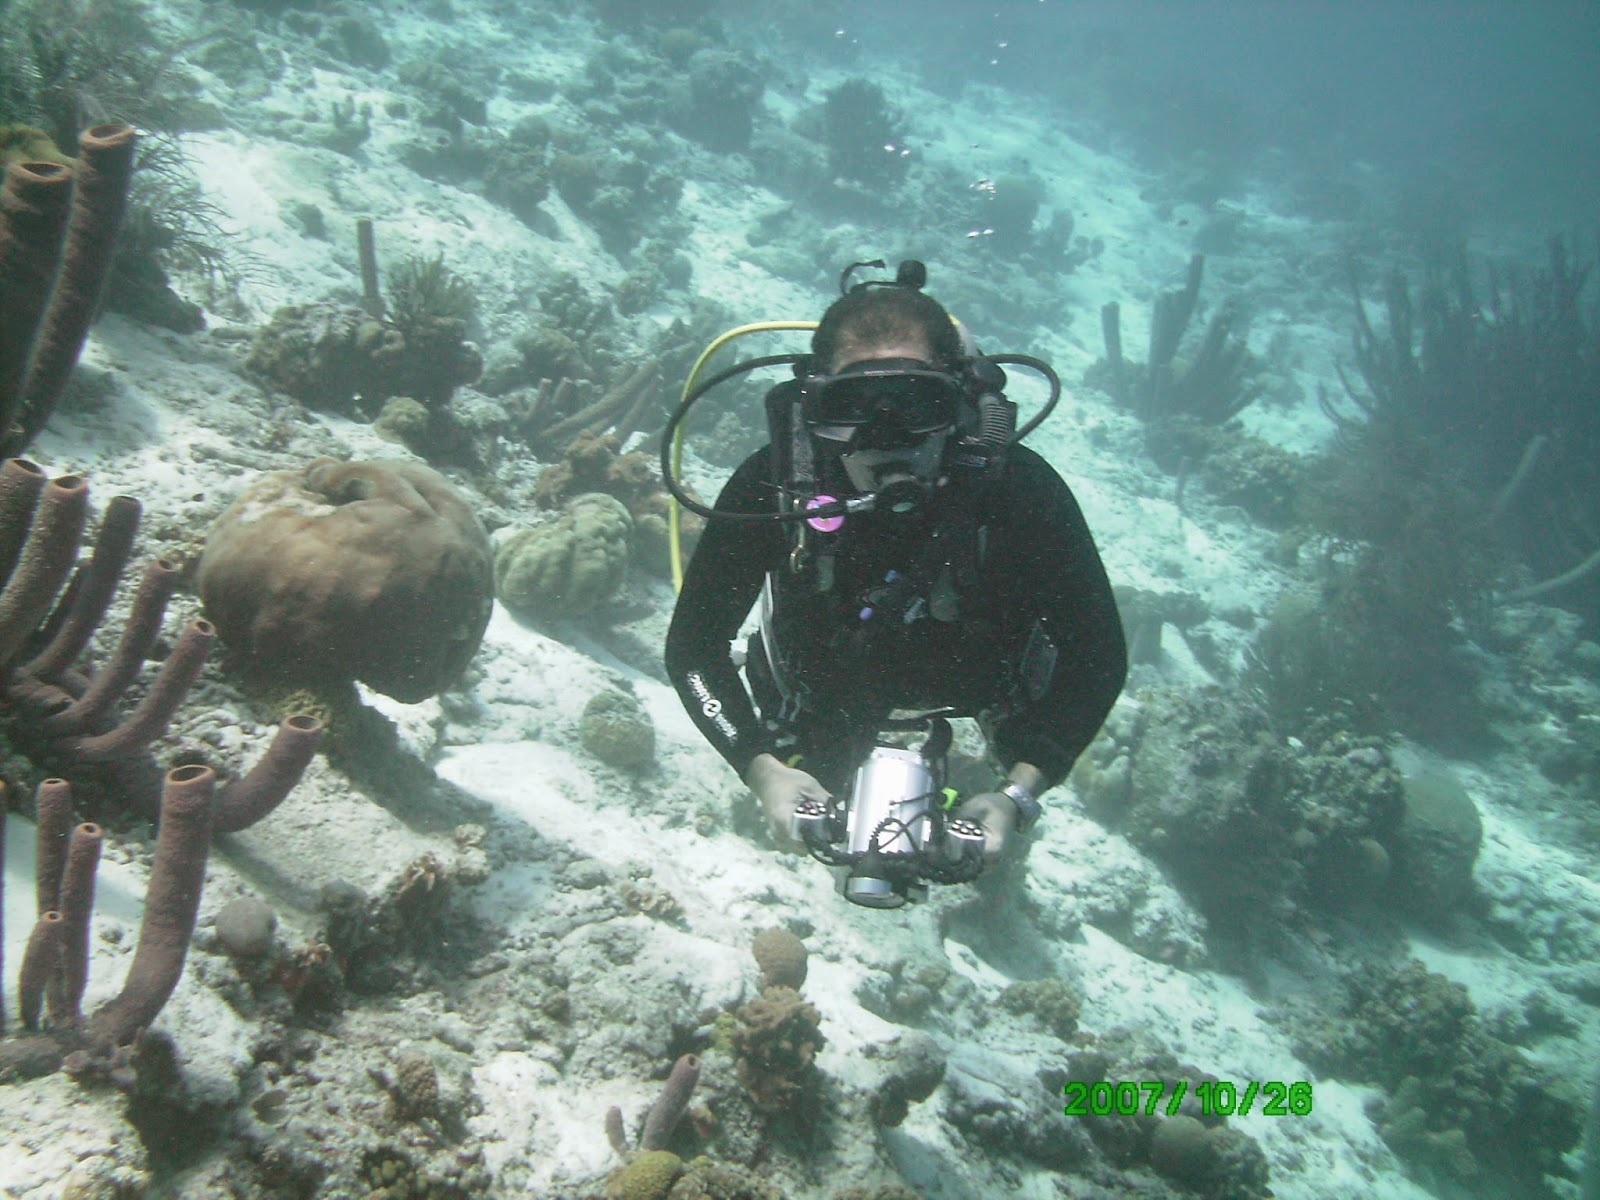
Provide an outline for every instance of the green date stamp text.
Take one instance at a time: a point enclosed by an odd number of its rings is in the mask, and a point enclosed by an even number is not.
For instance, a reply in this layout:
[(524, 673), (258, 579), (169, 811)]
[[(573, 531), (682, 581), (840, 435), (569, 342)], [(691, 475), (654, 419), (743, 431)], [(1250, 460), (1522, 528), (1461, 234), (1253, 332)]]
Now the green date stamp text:
[[(1189, 1080), (1170, 1082), (1159, 1080), (1108, 1082), (1068, 1081), (1064, 1086), (1065, 1116), (1150, 1115), (1177, 1116), (1190, 1092)], [(1202, 1116), (1246, 1116), (1257, 1110), (1264, 1116), (1306, 1116), (1313, 1110), (1313, 1086), (1310, 1082), (1253, 1081), (1240, 1085), (1224, 1080), (1208, 1080), (1192, 1085), (1193, 1098)]]

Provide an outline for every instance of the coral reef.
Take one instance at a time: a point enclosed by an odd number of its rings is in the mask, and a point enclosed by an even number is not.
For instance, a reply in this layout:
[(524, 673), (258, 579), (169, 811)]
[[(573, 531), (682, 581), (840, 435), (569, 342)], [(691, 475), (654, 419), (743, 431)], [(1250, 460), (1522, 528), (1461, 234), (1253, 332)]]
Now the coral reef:
[(1494, 572), (1495, 550), (1483, 531), (1491, 524), (1481, 502), (1444, 474), (1424, 442), (1399, 423), (1380, 418), (1346, 434), (1343, 448), (1309, 468), (1311, 488), (1299, 507), (1308, 520), (1331, 537), (1320, 555), (1307, 564), (1313, 591), (1285, 593), (1263, 632), (1258, 649), (1265, 687), (1277, 711), (1290, 715), (1307, 708), (1322, 712), (1344, 709), (1368, 732), (1398, 728), (1435, 744), (1464, 749), (1483, 744), (1487, 715), (1475, 689), (1479, 674), (1464, 637), (1465, 621), (1481, 608)]
[(574, 497), (556, 520), (515, 533), (497, 547), (494, 565), (497, 597), (514, 616), (532, 623), (586, 615), (616, 594), (626, 581), (633, 521), (621, 502), (608, 495), (593, 493)]
[[(1398, 426), (1400, 439), (1421, 441), (1431, 454), (1408, 463), (1412, 481), (1424, 470), (1433, 486), (1454, 478), (1478, 496), (1506, 543), (1540, 581), (1511, 595), (1543, 594), (1547, 584), (1591, 617), (1600, 610), (1600, 548), (1596, 544), (1597, 510), (1587, 468), (1600, 453), (1600, 425), (1593, 402), (1600, 380), (1600, 322), (1584, 295), (1595, 275), (1595, 260), (1582, 261), (1555, 237), (1543, 268), (1485, 271), (1486, 283), (1478, 285), (1464, 247), (1428, 249), (1417, 297), (1398, 268), (1387, 273), (1383, 290), (1388, 325), (1378, 330), (1367, 314), (1354, 264), (1349, 275), (1354, 312), (1353, 349), (1362, 388), (1342, 373), (1345, 393), (1368, 425)], [(1361, 424), (1324, 403), (1335, 419), (1352, 428)], [(1384, 440), (1356, 450), (1389, 452)]]
[(246, 671), (266, 685), (340, 689), (354, 679), (406, 703), (421, 700), (451, 685), (466, 667), (479, 645), (491, 611), (493, 565), (487, 537), (465, 498), (441, 475), (423, 465), (400, 462), (342, 462), (320, 457), (301, 470), (267, 473), (255, 480), (211, 526), (197, 572), (198, 590), (218, 634)]
[(714, 151), (739, 152), (748, 148), (765, 87), (765, 78), (748, 62), (748, 55), (717, 48), (703, 48), (694, 52), (687, 60), (683, 93), (669, 105), (669, 119), (678, 130)]
[(0, 309), (9, 314), (0, 341), (0, 455), (16, 455), (34, 439), (55, 406), (83, 346), (103, 292), (130, 186), (136, 135), (130, 125), (102, 125), (86, 131), (79, 140), (77, 163), (70, 169), (54, 163), (14, 163), (7, 169), (4, 189), (0, 193)]
[(18, 0), (0, 8), (0, 123), (19, 120), (42, 127), (65, 153), (74, 154), (85, 119), (123, 123), (158, 133), (170, 132), (204, 109), (194, 98), (195, 84), (177, 67), (178, 52), (144, 0)]
[(614, 429), (620, 439), (640, 427), (643, 415), (653, 407), (658, 407), (662, 393), (660, 363), (648, 358), (628, 368), (616, 383), (606, 388), (599, 397), (564, 415), (549, 411), (550, 420), (534, 432), (535, 442), (559, 447), (576, 436), (585, 435), (593, 437)]
[(1069, 985), (1059, 979), (1041, 979), (1016, 982), (1007, 986), (998, 999), (1000, 1007), (1013, 1013), (1030, 1015), (1044, 1028), (1063, 1041), (1070, 1041), (1077, 1029), (1082, 1001)]
[(1393, 1149), (1426, 1177), (1469, 1197), (1553, 1195), (1544, 1177), (1562, 1175), (1561, 1155), (1577, 1145), (1583, 1114), (1577, 1099), (1552, 1085), (1519, 1051), (1487, 1033), (1465, 988), (1413, 961), (1399, 968), (1373, 966), (1356, 972), (1348, 982), (1348, 1000), (1340, 1018), (1302, 1030), (1298, 1051), (1313, 1065), (1334, 1075), (1383, 1086), (1389, 1097), (1378, 1118), (1380, 1131)]
[(1265, 711), (1210, 691), (1192, 695), (1149, 688), (1138, 695), (1134, 717), (1110, 722), (1075, 774), (1091, 812), (1171, 869), (1178, 883), (1210, 917), (1232, 928), (1266, 919), (1284, 904), (1337, 905), (1381, 898), (1384, 879), (1371, 879), (1355, 867), (1372, 856), (1368, 843), (1394, 844), (1401, 816), (1401, 781), (1381, 740), (1355, 736), (1332, 720), (1302, 725), (1293, 740), (1276, 734)]
[(363, 1154), (357, 1174), (362, 1184), (369, 1189), (364, 1200), (466, 1200), (484, 1193), (484, 1182), (470, 1177), (454, 1179), (442, 1178), (417, 1164), (408, 1148), (386, 1143), (368, 1149)]
[(1473, 867), (1483, 839), (1482, 822), (1472, 798), (1454, 775), (1441, 768), (1423, 769), (1404, 773), (1404, 814), (1394, 839), (1393, 870), (1399, 896), (1411, 911), (1437, 926), (1456, 920), (1467, 907), (1472, 893)]
[[(1221, 1200), (1265, 1200), (1272, 1195), (1269, 1166), (1261, 1145), (1195, 1099), (1199, 1085), (1216, 1082), (1216, 1078), (1178, 1059), (1173, 1053), (1121, 1028), (1096, 1037), (1079, 1039), (1080, 1047), (1070, 1054), (1068, 1065), (1049, 1074), (1089, 1084), (1127, 1080), (1160, 1081), (1165, 1095), (1173, 1096), (1181, 1083), (1184, 1098), (1175, 1110), (1095, 1113), (1092, 1102), (1087, 1105), (1088, 1113), (1048, 1131), (1065, 1142), (1086, 1134), (1103, 1157), (1120, 1169), (1148, 1167), (1190, 1194)], [(1032, 1138), (1046, 1130), (1013, 1133), (997, 1112), (990, 1120), (1024, 1152)], [(1061, 1169), (1071, 1169), (1071, 1163), (1063, 1158)]]
[(373, 415), (385, 399), (407, 395), (432, 408), (445, 406), (455, 388), (475, 381), (483, 367), (477, 348), (464, 338), (465, 323), (456, 318), (428, 318), (408, 335), (398, 325), (351, 306), (320, 302), (279, 308), (255, 337), (247, 363), (271, 384), (308, 405)]
[(822, 123), (828, 166), (833, 175), (856, 183), (878, 185), (898, 183), (905, 176), (907, 161), (904, 151), (903, 117), (889, 102), (879, 84), (866, 78), (851, 78), (828, 90), (825, 97)]
[(629, 880), (624, 883), (621, 890), (623, 901), (630, 911), (640, 913), (665, 923), (682, 927), (685, 922), (685, 915), (681, 904), (672, 894), (646, 878)]
[(187, 275), (203, 286), (208, 300), (225, 302), (242, 277), (231, 251), (231, 239), (223, 212), (207, 196), (174, 141), (162, 139), (143, 143), (138, 156), (125, 218), (118, 237), (105, 292), (105, 308), (149, 324), (187, 334), (205, 328), (206, 316), (200, 305), (180, 295), (171, 284), (174, 272)]
[(976, 213), (978, 221), (989, 235), (990, 243), (1004, 253), (1015, 253), (1028, 243), (1044, 194), (1043, 183), (1033, 176), (1017, 174), (1001, 174), (978, 189), (983, 202)]
[(698, 1156), (689, 1161), (668, 1194), (668, 1200), (783, 1200), (783, 1195), (778, 1189), (750, 1171), (735, 1165), (715, 1161), (705, 1156)]
[(909, 1035), (901, 1039), (894, 1048), (885, 1075), (873, 1091), (869, 1107), (874, 1120), (879, 1126), (894, 1127), (902, 1123), (909, 1114), (910, 1106), (927, 1100), (944, 1080), (947, 1066), (946, 1056), (935, 1040), (927, 1035)]
[(547, 218), (541, 206), (550, 190), (549, 170), (547, 161), (551, 130), (540, 118), (523, 119), (511, 128), (504, 143), (489, 159), (483, 171), (484, 192), (487, 198), (506, 207), (513, 215), (531, 227), (538, 228)]
[(1178, 506), (1183, 510), (1189, 479), (1197, 479), (1217, 504), (1237, 506), (1257, 522), (1272, 528), (1288, 528), (1304, 516), (1304, 496), (1311, 481), (1312, 469), (1305, 458), (1263, 439), (1240, 431), (1235, 425), (1221, 426), (1193, 415), (1180, 413), (1144, 427), (1145, 449), (1160, 468), (1178, 476)]
[(671, 220), (681, 198), (684, 185), (682, 177), (649, 161), (644, 155), (655, 153), (649, 143), (636, 148), (597, 139), (593, 130), (572, 128), (556, 131), (556, 148), (549, 159), (549, 179), (566, 204), (593, 228), (608, 251), (620, 257), (629, 253), (646, 234), (662, 229)]
[(782, 1116), (804, 1129), (816, 1120), (820, 1080), (814, 1057), (825, 1041), (820, 1029), (820, 1013), (792, 988), (770, 987), (737, 1010), (732, 1045), (737, 1062), (738, 1079), (758, 1109), (770, 1119)]
[[(670, 498), (662, 483), (654, 457), (640, 451), (621, 453), (617, 436), (582, 433), (570, 443), (560, 461), (541, 473), (534, 494), (541, 507), (555, 507), (585, 493), (604, 493), (622, 501), (633, 521), (632, 556), (642, 565), (659, 575), (670, 576), (668, 517)], [(681, 514), (681, 532), (686, 554), (691, 552), (705, 521), (701, 517), (688, 513)]]
[(1250, 1196), (1268, 1197), (1266, 1157), (1251, 1138), (1227, 1126), (1208, 1127), (1195, 1117), (1179, 1115), (1162, 1119), (1151, 1138), (1149, 1150), (1150, 1165), (1160, 1174), (1200, 1195), (1225, 1200)]

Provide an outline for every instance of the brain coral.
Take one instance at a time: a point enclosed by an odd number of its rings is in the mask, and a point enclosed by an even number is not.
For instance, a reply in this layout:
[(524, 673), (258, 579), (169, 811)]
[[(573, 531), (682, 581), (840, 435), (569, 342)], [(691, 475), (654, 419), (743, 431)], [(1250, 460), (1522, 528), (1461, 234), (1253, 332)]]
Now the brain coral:
[(343, 686), (354, 679), (403, 702), (417, 702), (440, 691), (458, 678), (480, 643), (492, 606), (493, 566), (487, 536), (465, 499), (442, 475), (422, 465), (403, 462), (342, 462), (320, 457), (300, 471), (273, 472), (259, 478), (219, 517), (208, 534), (197, 577), (203, 604), (225, 644), (263, 681), (284, 685)]
[(517, 618), (531, 622), (584, 615), (615, 594), (626, 581), (633, 521), (623, 504), (610, 495), (591, 493), (574, 497), (558, 520), (518, 532), (501, 544), (495, 557), (495, 577), (499, 599)]
[(655, 758), (655, 731), (647, 712), (634, 694), (609, 688), (594, 695), (586, 704), (579, 723), (580, 738), (585, 748), (600, 761), (623, 770), (635, 770), (648, 766)]

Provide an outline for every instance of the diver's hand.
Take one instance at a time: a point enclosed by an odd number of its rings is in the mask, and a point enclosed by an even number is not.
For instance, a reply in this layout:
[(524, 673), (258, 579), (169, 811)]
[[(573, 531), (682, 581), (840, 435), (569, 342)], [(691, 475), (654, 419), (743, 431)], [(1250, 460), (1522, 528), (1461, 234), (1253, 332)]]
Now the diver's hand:
[(985, 841), (984, 850), (985, 868), (991, 868), (1003, 857), (1012, 840), (1016, 822), (1016, 807), (1008, 796), (998, 791), (974, 795), (967, 799), (954, 814), (958, 817), (977, 822), (983, 828)]
[(792, 817), (799, 802), (810, 800), (825, 803), (831, 798), (830, 793), (808, 772), (786, 765), (770, 753), (761, 753), (754, 758), (745, 772), (744, 781), (759, 800), (773, 837), (783, 849), (796, 852), (803, 851), (805, 847), (793, 837), (791, 830)]

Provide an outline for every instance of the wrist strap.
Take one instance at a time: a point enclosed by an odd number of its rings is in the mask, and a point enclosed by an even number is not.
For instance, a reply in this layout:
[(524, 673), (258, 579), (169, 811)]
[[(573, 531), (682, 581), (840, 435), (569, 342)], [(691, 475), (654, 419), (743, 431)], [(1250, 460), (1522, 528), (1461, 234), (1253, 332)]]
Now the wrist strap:
[(1010, 799), (1016, 811), (1016, 828), (1019, 833), (1028, 833), (1042, 813), (1042, 807), (1031, 791), (1021, 784), (1007, 779), (998, 790)]

